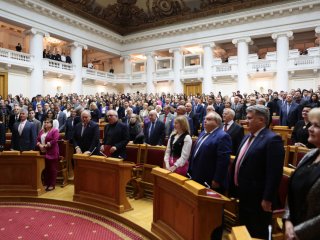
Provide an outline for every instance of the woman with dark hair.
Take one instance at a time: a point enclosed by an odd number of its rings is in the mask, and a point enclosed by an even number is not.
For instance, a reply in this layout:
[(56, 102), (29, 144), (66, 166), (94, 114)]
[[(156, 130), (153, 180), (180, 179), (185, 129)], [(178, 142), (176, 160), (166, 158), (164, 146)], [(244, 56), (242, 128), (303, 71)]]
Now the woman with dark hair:
[[(47, 118), (52, 120), (53, 122), (53, 128), (55, 128), (59, 130), (59, 124), (58, 120), (57, 120), (55, 115), (53, 111), (52, 110), (48, 110), (47, 113)], [(44, 125), (44, 123), (42, 127), (43, 129)]]
[(318, 96), (317, 94), (313, 93), (311, 96), (311, 97), (308, 104), (309, 106), (310, 104), (311, 108), (315, 108), (320, 106)]
[(45, 167), (44, 174), (45, 178), (44, 180), (46, 191), (50, 191), (54, 190), (56, 182), (58, 164), (59, 156), (59, 149), (58, 145), (59, 133), (58, 129), (53, 128), (53, 119), (46, 118), (43, 123), (43, 129), (39, 133), (37, 140), (37, 145), (40, 149), (41, 152), (45, 154)]

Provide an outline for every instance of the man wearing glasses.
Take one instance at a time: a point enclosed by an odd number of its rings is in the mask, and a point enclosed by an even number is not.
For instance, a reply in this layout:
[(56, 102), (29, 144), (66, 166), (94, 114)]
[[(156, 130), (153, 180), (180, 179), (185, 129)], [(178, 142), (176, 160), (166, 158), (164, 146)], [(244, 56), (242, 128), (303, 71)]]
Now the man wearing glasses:
[(111, 157), (125, 159), (126, 157), (126, 145), (128, 144), (129, 140), (129, 133), (128, 126), (122, 122), (118, 121), (118, 113), (114, 110), (110, 110), (107, 112), (107, 116), (109, 124), (106, 125), (104, 129), (104, 133), (103, 144), (100, 149), (106, 156)]

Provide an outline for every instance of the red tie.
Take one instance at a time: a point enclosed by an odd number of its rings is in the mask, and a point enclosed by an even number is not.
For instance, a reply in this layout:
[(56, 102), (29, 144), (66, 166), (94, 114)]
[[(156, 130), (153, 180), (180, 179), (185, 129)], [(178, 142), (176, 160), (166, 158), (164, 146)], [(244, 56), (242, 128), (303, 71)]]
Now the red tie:
[(242, 163), (244, 157), (247, 151), (251, 144), (252, 140), (254, 137), (254, 135), (250, 135), (250, 136), (246, 142), (242, 147), (239, 153), (236, 164), (235, 168), (234, 181), (235, 185), (238, 186), (238, 176), (240, 167)]
[(165, 125), (166, 121), (167, 115), (165, 115), (164, 118), (163, 122)]

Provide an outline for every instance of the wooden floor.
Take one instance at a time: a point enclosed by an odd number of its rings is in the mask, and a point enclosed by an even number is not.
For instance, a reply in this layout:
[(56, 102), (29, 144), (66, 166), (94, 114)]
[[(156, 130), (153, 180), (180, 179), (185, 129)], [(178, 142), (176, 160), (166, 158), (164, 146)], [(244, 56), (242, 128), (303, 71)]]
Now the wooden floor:
[[(130, 204), (133, 208), (133, 210), (121, 214), (121, 216), (135, 223), (149, 231), (151, 231), (151, 226), (153, 215), (153, 204), (152, 200), (148, 199), (138, 199), (140, 200), (129, 199)], [(74, 191), (74, 184), (70, 184), (62, 188), (58, 186), (54, 191), (47, 192), (44, 194), (39, 197), (41, 198), (46, 198), (58, 200), (70, 201), (72, 202)]]

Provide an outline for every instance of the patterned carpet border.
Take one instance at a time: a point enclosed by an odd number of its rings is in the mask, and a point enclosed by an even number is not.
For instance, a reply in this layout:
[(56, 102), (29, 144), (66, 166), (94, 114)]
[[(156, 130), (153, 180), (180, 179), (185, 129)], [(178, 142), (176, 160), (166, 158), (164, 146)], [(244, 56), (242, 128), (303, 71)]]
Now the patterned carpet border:
[(93, 213), (86, 210), (70, 207), (52, 204), (48, 203), (30, 202), (0, 202), (0, 207), (23, 207), (28, 208), (26, 207), (39, 208), (44, 210), (53, 211), (58, 211), (62, 213), (76, 215), (82, 218), (89, 220), (95, 220), (94, 222), (104, 227), (106, 227), (117, 233), (126, 239), (143, 240), (147, 238), (140, 233), (134, 230), (130, 227), (118, 221), (107, 216), (104, 216), (97, 213)]

